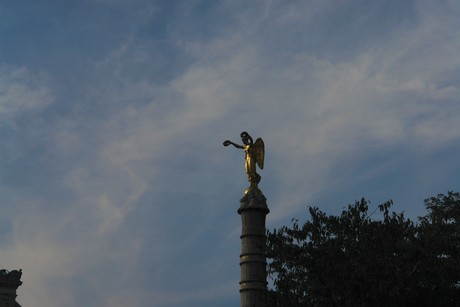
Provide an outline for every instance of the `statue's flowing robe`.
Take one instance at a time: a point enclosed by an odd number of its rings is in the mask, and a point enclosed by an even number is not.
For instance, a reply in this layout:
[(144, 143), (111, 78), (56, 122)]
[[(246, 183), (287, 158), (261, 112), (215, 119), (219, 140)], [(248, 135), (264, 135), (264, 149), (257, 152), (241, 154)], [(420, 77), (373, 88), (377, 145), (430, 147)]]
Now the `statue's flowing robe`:
[(245, 145), (244, 147), (246, 155), (246, 161), (245, 166), (248, 177), (248, 181), (253, 182), (258, 182), (258, 174), (256, 173), (257, 155), (256, 148), (253, 148), (255, 147), (249, 145)]
[(260, 175), (256, 171), (256, 166), (259, 166), (262, 170), (264, 166), (264, 152), (265, 152), (263, 140), (259, 137), (254, 144), (250, 145), (244, 145), (246, 156), (246, 162), (245, 166), (248, 177), (248, 181), (253, 184), (257, 184), (261, 179)]

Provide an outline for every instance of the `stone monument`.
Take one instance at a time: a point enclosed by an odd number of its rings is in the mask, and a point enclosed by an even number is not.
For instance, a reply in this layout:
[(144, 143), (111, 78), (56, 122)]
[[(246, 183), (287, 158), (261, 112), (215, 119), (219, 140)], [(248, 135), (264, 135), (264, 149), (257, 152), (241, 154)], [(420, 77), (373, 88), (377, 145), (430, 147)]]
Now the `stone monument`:
[(246, 161), (245, 165), (246, 171), (250, 185), (244, 192), (244, 196), (240, 199), (240, 206), (237, 212), (240, 214), (242, 222), (242, 231), (241, 238), (242, 248), (240, 258), (241, 279), (240, 284), (240, 291), (241, 307), (265, 307), (267, 289), (266, 254), (266, 237), (265, 220), (269, 210), (266, 203), (266, 199), (262, 192), (258, 187), (261, 177), (256, 171), (256, 166), (263, 170), (264, 164), (265, 148), (263, 140), (259, 137), (254, 143), (251, 136), (246, 132), (241, 132), (242, 145), (237, 144), (228, 140), (224, 141), (223, 145), (226, 146), (232, 145), (237, 148), (245, 150), (245, 157)]
[(22, 284), (21, 280), (22, 272), (21, 270), (15, 270), (9, 271), (4, 269), (0, 269), (0, 307), (21, 307), (16, 301), (17, 294), (16, 293), (18, 287)]

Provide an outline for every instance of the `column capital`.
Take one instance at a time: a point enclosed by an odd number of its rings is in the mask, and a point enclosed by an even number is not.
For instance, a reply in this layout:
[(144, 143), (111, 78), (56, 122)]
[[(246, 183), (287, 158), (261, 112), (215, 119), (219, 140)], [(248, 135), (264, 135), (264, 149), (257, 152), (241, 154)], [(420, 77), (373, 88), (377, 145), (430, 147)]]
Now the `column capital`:
[(250, 210), (259, 210), (264, 211), (268, 215), (269, 211), (266, 201), (266, 197), (263, 194), (261, 190), (256, 186), (252, 186), (245, 190), (244, 195), (240, 200), (240, 206), (237, 212), (241, 215), (242, 211)]

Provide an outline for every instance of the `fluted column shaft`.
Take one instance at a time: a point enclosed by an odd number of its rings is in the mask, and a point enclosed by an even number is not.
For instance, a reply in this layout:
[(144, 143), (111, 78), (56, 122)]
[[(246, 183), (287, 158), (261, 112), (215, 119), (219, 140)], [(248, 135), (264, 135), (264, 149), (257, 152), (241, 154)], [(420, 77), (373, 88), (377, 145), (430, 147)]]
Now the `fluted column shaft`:
[(266, 204), (266, 198), (257, 187), (252, 187), (245, 191), (245, 195), (240, 201), (240, 207), (237, 212), (241, 215), (242, 225), (242, 231), (241, 238), (242, 248), (240, 258), (241, 277), (240, 286), (241, 307), (264, 307), (267, 290), (266, 255), (266, 237), (265, 220), (269, 210)]

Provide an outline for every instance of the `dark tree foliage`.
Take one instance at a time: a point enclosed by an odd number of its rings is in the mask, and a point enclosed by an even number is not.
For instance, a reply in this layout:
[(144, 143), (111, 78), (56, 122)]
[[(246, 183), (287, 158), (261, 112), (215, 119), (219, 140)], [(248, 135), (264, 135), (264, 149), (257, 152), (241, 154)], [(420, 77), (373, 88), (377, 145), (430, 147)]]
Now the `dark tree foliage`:
[(328, 215), (316, 208), (309, 207), (311, 218), (301, 225), (297, 220), (293, 220), (292, 227), (284, 227), (267, 232), (268, 273), (274, 285), (268, 294), (268, 306), (274, 307), (323, 306), (456, 306), (460, 299), (460, 194), (449, 192), (447, 196), (442, 194), (424, 201), (429, 214), (420, 218), (417, 223), (405, 218), (403, 213), (397, 213), (390, 211), (392, 204), (391, 200), (377, 207), (384, 216), (375, 220), (371, 218), (367, 201), (363, 199), (350, 205), (338, 216)]

